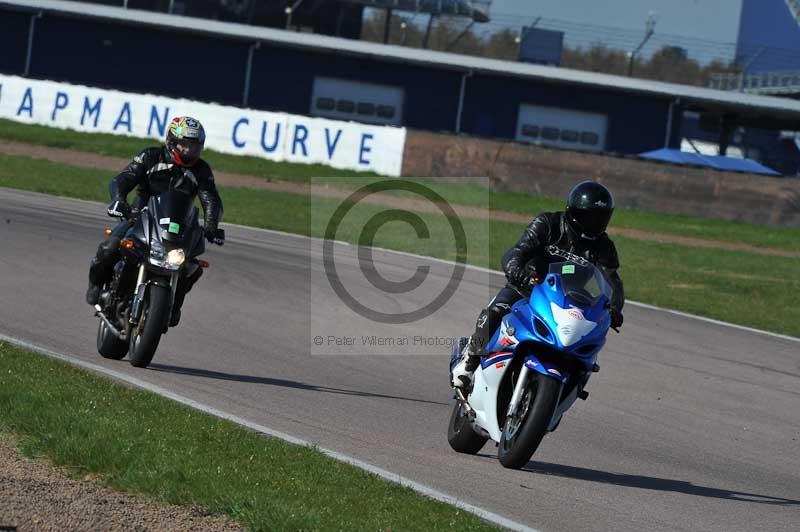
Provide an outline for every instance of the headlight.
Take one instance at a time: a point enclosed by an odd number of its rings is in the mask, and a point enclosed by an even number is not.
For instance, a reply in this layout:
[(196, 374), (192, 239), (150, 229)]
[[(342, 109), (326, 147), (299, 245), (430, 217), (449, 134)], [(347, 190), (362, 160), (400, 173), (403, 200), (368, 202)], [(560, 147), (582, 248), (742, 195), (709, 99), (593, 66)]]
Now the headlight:
[(166, 258), (166, 265), (177, 268), (184, 263), (185, 259), (185, 252), (181, 249), (174, 249), (169, 251)]
[(150, 247), (150, 254), (151, 262), (154, 260), (159, 262), (163, 262), (165, 253), (165, 249), (161, 243), (152, 240)]
[(158, 242), (151, 242), (149, 261), (152, 265), (169, 270), (178, 270), (185, 261), (185, 254), (183, 250), (179, 248), (171, 250), (167, 252), (162, 244)]

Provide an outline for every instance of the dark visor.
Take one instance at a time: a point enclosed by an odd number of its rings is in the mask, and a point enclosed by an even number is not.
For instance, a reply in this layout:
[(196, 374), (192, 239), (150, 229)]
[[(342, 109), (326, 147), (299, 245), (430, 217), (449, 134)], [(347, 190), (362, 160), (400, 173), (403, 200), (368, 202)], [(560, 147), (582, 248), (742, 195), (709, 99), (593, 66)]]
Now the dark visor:
[(572, 212), (573, 217), (582, 230), (589, 236), (596, 236), (601, 234), (605, 231), (612, 216), (612, 210), (598, 209), (574, 209)]

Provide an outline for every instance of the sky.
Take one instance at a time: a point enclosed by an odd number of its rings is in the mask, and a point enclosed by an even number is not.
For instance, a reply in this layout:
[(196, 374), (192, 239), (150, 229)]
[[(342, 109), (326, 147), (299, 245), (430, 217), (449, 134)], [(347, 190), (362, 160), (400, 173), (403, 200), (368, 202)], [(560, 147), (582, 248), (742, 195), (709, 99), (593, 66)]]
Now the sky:
[(583, 23), (619, 27), (634, 30), (643, 30), (649, 12), (655, 12), (658, 16), (656, 30), (666, 33), (732, 43), (736, 41), (742, 0), (525, 0), (493, 0), (491, 14), (512, 14), (534, 17), (540, 16)]
[[(731, 54), (737, 38), (742, 0), (494, 0), (491, 9), (492, 24), (506, 24), (513, 27), (530, 24), (539, 15), (544, 19), (559, 19), (569, 22), (571, 26), (560, 28), (558, 23), (548, 21), (543, 27), (566, 30), (565, 40), (587, 40), (592, 32), (599, 37), (604, 35), (603, 31), (578, 26), (584, 24), (622, 28), (631, 31), (627, 36), (628, 40), (636, 38), (634, 32), (644, 34), (645, 22), (650, 12), (654, 12), (657, 16), (654, 36), (675, 35), (685, 37), (679, 44), (683, 43), (691, 55), (701, 56), (709, 54), (696, 39), (701, 39), (730, 44)], [(618, 43), (623, 44), (622, 37), (617, 37)], [(717, 47), (721, 54), (725, 48)]]

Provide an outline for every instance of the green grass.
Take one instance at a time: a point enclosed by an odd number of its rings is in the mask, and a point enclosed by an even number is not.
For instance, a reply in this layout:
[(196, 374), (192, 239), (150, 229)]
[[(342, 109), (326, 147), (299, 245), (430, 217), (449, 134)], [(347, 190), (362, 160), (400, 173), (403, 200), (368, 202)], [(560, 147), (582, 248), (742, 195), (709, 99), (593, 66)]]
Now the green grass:
[(128, 388), (71, 366), (0, 342), (0, 432), (20, 435), (20, 449), (28, 456), (46, 456), (59, 466), (68, 466), (80, 474), (99, 474), (106, 485), (130, 492), (146, 494), (162, 502), (200, 505), (214, 513), (227, 514), (243, 522), (250, 530), (496, 530), (478, 517), (420, 495), (374, 475), (329, 458), (314, 449), (263, 436), (229, 422), (196, 411), (148, 392)]
[[(611, 227), (629, 228), (672, 235), (748, 244), (753, 246), (800, 251), (800, 229), (786, 228), (773, 228), (743, 223), (714, 220), (697, 217), (656, 213), (620, 208), (615, 213)], [(128, 158), (146, 146), (153, 145), (154, 140), (103, 134), (93, 134), (17, 123), (9, 120), (0, 120), (0, 138)], [(331, 184), (342, 187), (354, 188), (363, 183), (363, 177), (375, 174), (333, 169), (327, 166), (272, 162), (264, 159), (223, 154), (207, 150), (206, 158), (216, 171), (246, 174), (272, 179), (302, 182), (315, 178), (314, 182)], [(519, 213), (532, 216), (544, 210), (559, 210), (563, 208), (563, 199), (557, 199), (529, 196), (518, 193), (493, 191), (474, 184), (462, 184), (444, 183), (431, 180), (419, 180), (455, 204), (488, 207), (495, 210)]]
[(778, 258), (726, 250), (712, 250), (618, 238), (616, 243), (622, 251), (623, 275), (628, 293), (631, 299), (731, 322), (800, 337), (800, 313), (796, 301), (796, 295), (800, 290), (800, 263), (799, 259)]
[[(619, 237), (615, 239), (622, 261), (621, 274), (625, 283), (627, 298), (781, 333), (800, 336), (800, 309), (794, 302), (794, 296), (800, 289), (800, 260), (741, 252), (650, 242)], [(324, 236), (324, 222), (340, 202), (334, 199), (314, 198), (312, 220), (312, 201), (308, 196), (238, 188), (221, 190), (226, 204), (225, 221), (307, 235)], [(107, 201), (107, 173), (71, 167), (20, 157), (0, 157), (0, 186), (10, 187), (93, 200)], [(463, 219), (469, 245), (468, 263), (499, 269), (501, 256), (516, 241), (522, 230), (521, 224), (469, 219)], [(448, 259), (456, 257), (451, 235), (443, 217), (421, 212), (420, 216), (431, 228), (431, 239), (419, 240), (402, 224), (388, 224), (376, 236), (375, 245)], [(357, 206), (336, 237), (340, 240), (358, 242), (360, 229), (367, 218), (386, 208), (363, 204)]]
[[(779, 228), (736, 222), (703, 218), (683, 215), (648, 212), (619, 208), (615, 210), (611, 224), (611, 231), (615, 228), (627, 228), (671, 235), (746, 244), (763, 248), (775, 248), (800, 252), (800, 229), (792, 228)], [(560, 210), (564, 208), (564, 200), (551, 200), (520, 195), (515, 193), (503, 192), (492, 194), (492, 207), (496, 209), (529, 214), (547, 210)]]
[[(620, 274), (624, 282), (626, 298), (756, 328), (800, 337), (800, 311), (796, 303), (796, 295), (800, 290), (800, 260), (725, 250), (699, 248), (616, 237), (615, 241), (621, 260)], [(516, 241), (521, 228), (515, 224), (493, 223), (490, 231), (492, 247), (490, 254), (494, 262), (491, 266), (499, 270), (499, 258)]]

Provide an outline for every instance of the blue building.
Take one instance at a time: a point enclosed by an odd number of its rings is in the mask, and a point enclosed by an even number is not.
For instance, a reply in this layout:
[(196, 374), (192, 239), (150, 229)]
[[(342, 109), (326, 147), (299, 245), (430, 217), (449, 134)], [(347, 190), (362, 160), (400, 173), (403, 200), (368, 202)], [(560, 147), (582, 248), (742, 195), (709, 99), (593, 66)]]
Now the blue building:
[(744, 67), (747, 74), (751, 74), (794, 71), (800, 71), (800, 0), (742, 0), (742, 6), (737, 44), (736, 62)]

